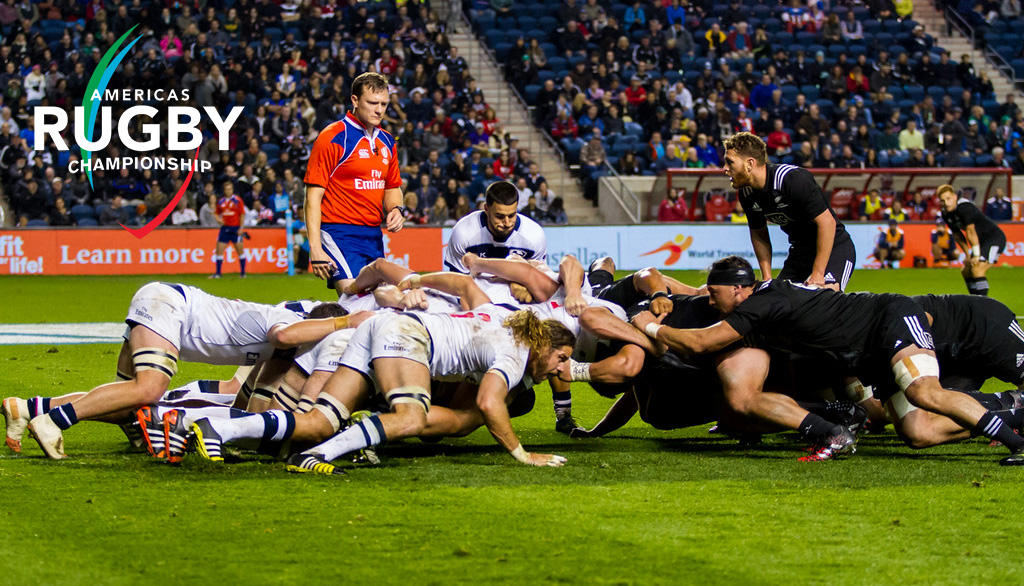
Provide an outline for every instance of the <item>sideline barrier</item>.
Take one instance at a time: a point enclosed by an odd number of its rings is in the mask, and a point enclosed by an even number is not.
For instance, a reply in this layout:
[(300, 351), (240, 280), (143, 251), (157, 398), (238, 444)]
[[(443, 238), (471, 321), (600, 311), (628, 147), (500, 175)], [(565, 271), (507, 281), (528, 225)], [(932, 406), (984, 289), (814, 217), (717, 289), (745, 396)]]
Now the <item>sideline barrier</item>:
[[(160, 274), (212, 273), (217, 228), (160, 229), (140, 240), (121, 229), (70, 229), (28, 229), (0, 231), (0, 274), (85, 275)], [(548, 238), (548, 263), (554, 270), (565, 255), (574, 254), (585, 266), (601, 256), (611, 256), (620, 270), (637, 270), (648, 266), (672, 270), (704, 270), (716, 259), (735, 253), (755, 262), (746, 224), (650, 224), (625, 226), (564, 226), (544, 228)], [(387, 259), (420, 271), (441, 271), (443, 247), (451, 233), (450, 228), (414, 228), (406, 228), (396, 234), (384, 233), (385, 252)], [(248, 258), (247, 273), (284, 273), (287, 269), (287, 250), (283, 228), (249, 228), (252, 239), (245, 241)], [(930, 234), (934, 223), (902, 224), (906, 239), (906, 259), (901, 266), (910, 268), (914, 256), (923, 256), (931, 262)], [(859, 254), (856, 268), (867, 268), (880, 231), (886, 227), (882, 223), (846, 224)], [(1024, 267), (1024, 223), (1000, 224), (1009, 242), (1000, 263)], [(777, 226), (770, 226), (774, 268), (780, 268), (788, 254), (788, 240)], [(227, 248), (227, 272), (231, 272), (236, 261), (233, 248)]]
[[(214, 266), (212, 257), (215, 250), (218, 228), (160, 228), (140, 240), (119, 227), (111, 229), (89, 229), (85, 228), (0, 230), (0, 274), (79, 275), (170, 274), (212, 273)], [(441, 228), (407, 228), (396, 234), (385, 234), (385, 252), (388, 258), (400, 264), (421, 267), (425, 270), (441, 270)], [(244, 241), (248, 273), (286, 273), (288, 254), (285, 230), (280, 227), (246, 229), (252, 238)], [(237, 259), (233, 246), (226, 249), (226, 272), (237, 272)]]

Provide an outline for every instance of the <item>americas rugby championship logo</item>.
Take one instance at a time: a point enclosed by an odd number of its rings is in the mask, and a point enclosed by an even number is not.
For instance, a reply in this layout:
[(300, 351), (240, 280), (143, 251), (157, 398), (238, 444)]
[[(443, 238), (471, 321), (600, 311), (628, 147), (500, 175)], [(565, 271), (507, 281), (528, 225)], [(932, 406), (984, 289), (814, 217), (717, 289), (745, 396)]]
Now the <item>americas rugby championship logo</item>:
[[(159, 109), (145, 103), (176, 103), (189, 101), (189, 88), (179, 91), (159, 89), (108, 89), (108, 84), (123, 60), (143, 36), (139, 36), (122, 48), (138, 26), (137, 24), (119, 38), (102, 57), (88, 83), (82, 105), (74, 108), (73, 138), (81, 153), (81, 159), (69, 161), (68, 170), (72, 173), (84, 172), (93, 189), (93, 171), (131, 169), (161, 171), (188, 170), (184, 180), (164, 209), (145, 225), (136, 229), (120, 224), (138, 238), (142, 238), (162, 223), (172, 212), (185, 193), (195, 171), (205, 172), (212, 170), (212, 163), (197, 158), (204, 140), (199, 125), (204, 118), (217, 129), (216, 138), (219, 150), (228, 150), (230, 125), (242, 114), (243, 106), (234, 106), (223, 119), (216, 108), (208, 106), (201, 108), (169, 105)], [(37, 106), (34, 110), (35, 136), (34, 149), (44, 150), (47, 137), (61, 151), (71, 150), (61, 134), (68, 129), (68, 114), (65, 109), (51, 106)], [(102, 158), (92, 156), (110, 145), (113, 132), (113, 108), (101, 105), (102, 101), (134, 103), (122, 112), (117, 122), (117, 137), (128, 151), (137, 155)], [(190, 158), (146, 155), (162, 148), (170, 152), (191, 152)], [(142, 140), (138, 140), (131, 132), (135, 129), (141, 130)], [(153, 121), (163, 113), (165, 125)], [(137, 123), (137, 118), (150, 119), (150, 123)], [(99, 118), (99, 132), (97, 138), (97, 118)]]

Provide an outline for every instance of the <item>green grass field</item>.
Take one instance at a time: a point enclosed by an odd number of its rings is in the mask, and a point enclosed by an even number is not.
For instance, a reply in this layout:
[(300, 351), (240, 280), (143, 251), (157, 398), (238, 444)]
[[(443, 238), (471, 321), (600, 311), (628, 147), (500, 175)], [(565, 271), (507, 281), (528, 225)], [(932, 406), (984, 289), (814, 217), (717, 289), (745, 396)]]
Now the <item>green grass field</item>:
[[(0, 453), (1, 532), (0, 565), (5, 584), (318, 584), (322, 583), (483, 584), (966, 584), (1021, 584), (1024, 559), (1018, 541), (1024, 526), (1019, 517), (1024, 471), (996, 465), (1006, 451), (979, 440), (914, 453), (891, 433), (865, 436), (855, 457), (813, 464), (796, 462), (801, 444), (792, 433), (766, 437), (764, 444), (749, 448), (700, 428), (660, 433), (637, 420), (606, 438), (576, 442), (554, 432), (549, 390), (539, 388), (534, 412), (513, 422), (526, 447), (564, 454), (570, 462), (562, 469), (531, 469), (516, 464), (483, 429), (466, 438), (431, 445), (412, 440), (383, 448), (383, 467), (352, 470), (346, 479), (288, 475), (280, 463), (255, 458), (238, 464), (213, 465), (190, 458), (178, 469), (127, 451), (122, 432), (112, 426), (86, 422), (65, 433), (68, 461), (48, 461), (30, 438), (21, 457)], [(121, 321), (135, 288), (153, 278), (28, 278), (0, 277), (0, 323)], [(0, 346), (0, 390), (3, 396), (55, 395), (88, 389), (113, 379), (116, 345)], [(256, 276), (245, 279), (174, 278), (225, 296), (264, 302), (328, 295), (322, 284), (309, 277)], [(965, 288), (956, 270), (856, 271), (850, 290), (961, 293)], [(1024, 315), (1024, 271), (1004, 268), (991, 271), (992, 295)], [(592, 427), (611, 403), (579, 383), (574, 386), (574, 413), (581, 423)], [(183, 364), (175, 382), (231, 376), (232, 368)], [(673, 275), (693, 284), (702, 280), (697, 272)], [(988, 391), (1008, 386), (989, 383)]]

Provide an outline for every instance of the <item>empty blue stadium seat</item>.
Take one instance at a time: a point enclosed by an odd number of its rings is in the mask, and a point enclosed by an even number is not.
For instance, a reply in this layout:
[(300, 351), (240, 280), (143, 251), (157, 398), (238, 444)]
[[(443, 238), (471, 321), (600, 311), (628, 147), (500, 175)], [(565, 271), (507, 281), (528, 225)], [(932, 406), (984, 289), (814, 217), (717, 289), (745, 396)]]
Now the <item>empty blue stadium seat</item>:
[(79, 204), (71, 207), (71, 214), (75, 219), (77, 221), (83, 218), (91, 218), (95, 216), (95, 212), (92, 206), (85, 204)]
[(524, 89), (524, 97), (527, 103), (531, 105), (536, 103), (537, 96), (541, 90), (543, 86), (536, 84), (527, 85)]
[(806, 32), (799, 32), (795, 34), (796, 42), (802, 45), (807, 46), (811, 45), (816, 43), (818, 39), (818, 35), (816, 33)]
[(914, 84), (916, 85), (905, 85), (903, 89), (907, 98), (916, 102), (920, 102), (924, 98), (925, 90), (922, 86)]
[(31, 227), (44, 227), (48, 226), (47, 220), (38, 219), (34, 219), (27, 221), (26, 226)]
[(568, 60), (563, 57), (557, 56), (553, 56), (549, 54), (548, 57), (548, 68), (554, 71), (559, 71), (568, 69)]
[(77, 225), (83, 227), (94, 227), (99, 225), (98, 221), (92, 217), (83, 217), (76, 220)]
[(504, 31), (497, 29), (493, 29), (485, 32), (484, 34), (486, 41), (487, 46), (493, 48), (504, 41), (505, 36)]
[(538, 19), (538, 27), (543, 30), (549, 33), (549, 34), (553, 32), (559, 27), (559, 23), (557, 19), (551, 16), (543, 16)]
[(517, 28), (521, 30), (528, 31), (535, 28), (538, 28), (538, 19), (532, 16), (521, 16), (517, 18)]

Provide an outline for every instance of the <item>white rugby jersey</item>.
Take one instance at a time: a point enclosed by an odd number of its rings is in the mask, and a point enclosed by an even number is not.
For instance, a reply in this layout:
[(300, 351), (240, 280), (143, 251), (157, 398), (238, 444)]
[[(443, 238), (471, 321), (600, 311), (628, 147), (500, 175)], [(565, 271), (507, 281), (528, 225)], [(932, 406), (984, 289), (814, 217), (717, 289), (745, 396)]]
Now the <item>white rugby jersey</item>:
[(488, 229), (486, 215), (481, 209), (467, 215), (455, 224), (444, 252), (444, 264), (446, 269), (466, 274), (470, 272), (462, 263), (463, 254), (472, 253), (484, 258), (504, 258), (513, 253), (527, 259), (546, 260), (546, 237), (540, 225), (522, 214), (518, 214), (515, 226), (511, 234), (503, 241), (497, 242)]
[(310, 350), (295, 359), (295, 364), (307, 374), (307, 376), (318, 370), (328, 372), (336, 371), (342, 355), (347, 347), (356, 328), (347, 328), (338, 330), (327, 336), (318, 343)]
[[(458, 298), (433, 289), (426, 288), (422, 289), (427, 293), (428, 307), (425, 311), (431, 313), (448, 313), (457, 312), (461, 310)], [(376, 312), (392, 308), (383, 308), (378, 305), (372, 292), (367, 292), (356, 295), (350, 295), (344, 294), (339, 297), (339, 302), (350, 314), (360, 311), (372, 311)]]
[(508, 313), (488, 305), (471, 312), (448, 314), (435, 314), (420, 312), (411, 312), (424, 326), (431, 337), (432, 349), (429, 368), (434, 379), (455, 380), (475, 379), (475, 375), (495, 370), (504, 377), (508, 388), (512, 388), (524, 378), (530, 352), (526, 347), (516, 344), (510, 332), (501, 325)]
[(275, 307), (292, 311), (304, 317), (314, 308), (322, 303), (321, 301), (305, 299), (306, 300), (287, 301), (283, 301), (275, 305)]
[(171, 285), (185, 296), (187, 307), (187, 320), (183, 327), (180, 343), (180, 359), (189, 362), (231, 365), (252, 365), (270, 358), (276, 349), (266, 340), (269, 329), (278, 324), (290, 324), (302, 321), (302, 317), (293, 311), (268, 305), (216, 297), (197, 288), (185, 285)]

